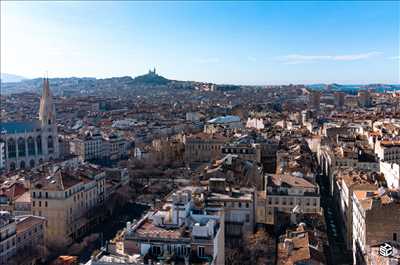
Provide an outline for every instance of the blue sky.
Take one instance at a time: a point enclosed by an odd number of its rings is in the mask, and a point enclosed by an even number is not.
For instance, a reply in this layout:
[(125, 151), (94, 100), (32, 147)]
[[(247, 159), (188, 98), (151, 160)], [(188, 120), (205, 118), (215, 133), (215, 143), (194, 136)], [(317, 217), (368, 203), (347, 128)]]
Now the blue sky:
[(233, 2), (128, 2), (7, 2), (1, 1), (1, 71), (28, 77), (43, 76), (47, 70), (50, 77), (73, 76), (107, 77), (128, 75), (134, 76), (147, 72), (149, 68), (156, 67), (159, 73), (170, 79), (205, 81), (220, 83), (251, 84), (271, 84), (335, 82), (340, 83), (400, 83), (399, 51), (400, 27), (400, 2), (351, 1), (347, 2)]

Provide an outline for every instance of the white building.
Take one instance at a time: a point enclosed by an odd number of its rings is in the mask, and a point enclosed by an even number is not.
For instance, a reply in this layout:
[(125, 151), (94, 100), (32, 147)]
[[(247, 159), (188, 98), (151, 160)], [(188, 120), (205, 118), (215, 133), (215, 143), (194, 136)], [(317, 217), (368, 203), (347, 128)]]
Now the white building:
[(248, 118), (246, 125), (246, 128), (253, 128), (259, 130), (264, 129), (264, 123), (263, 119), (259, 119), (255, 118), (251, 119), (252, 118)]
[(400, 164), (400, 140), (394, 141), (387, 140), (383, 140), (379, 142), (378, 141), (375, 148), (375, 152), (381, 160), (388, 162)]
[(349, 251), (352, 247), (353, 231), (353, 208), (352, 197), (353, 191), (360, 190), (373, 190), (378, 188), (374, 183), (373, 179), (364, 174), (359, 174), (362, 172), (354, 171), (348, 171), (342, 170), (336, 178), (336, 189), (335, 196), (337, 200), (339, 206), (341, 221), (343, 222), (343, 226), (341, 230), (345, 239)]
[(400, 164), (396, 163), (392, 163), (381, 161), (380, 162), (380, 173), (384, 174), (385, 179), (389, 188), (398, 189), (400, 189)]
[(161, 208), (148, 214), (136, 223), (128, 223), (124, 235), (123, 243), (125, 253), (129, 255), (139, 254), (141, 256), (146, 256), (156, 262), (165, 258), (170, 259), (184, 260), (186, 264), (194, 264), (204, 262), (211, 265), (225, 265), (224, 248), (225, 248), (224, 231), (224, 214), (219, 209), (215, 209), (206, 205), (204, 194), (201, 188), (196, 189), (192, 192), (191, 188), (180, 190), (173, 194)]

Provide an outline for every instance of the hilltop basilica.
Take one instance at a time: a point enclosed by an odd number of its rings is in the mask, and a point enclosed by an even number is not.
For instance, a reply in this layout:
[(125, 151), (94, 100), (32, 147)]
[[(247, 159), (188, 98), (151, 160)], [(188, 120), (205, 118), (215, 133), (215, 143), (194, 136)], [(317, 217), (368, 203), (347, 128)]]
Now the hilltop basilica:
[(39, 120), (29, 121), (3, 122), (0, 123), (0, 142), (4, 142), (5, 163), (4, 164), (6, 170), (13, 170), (18, 169), (31, 168), (44, 162), (58, 158), (59, 150), (55, 108), (53, 101), (52, 94), (49, 87), (49, 81), (48, 78), (43, 81), (43, 91), (40, 101), (39, 116)]

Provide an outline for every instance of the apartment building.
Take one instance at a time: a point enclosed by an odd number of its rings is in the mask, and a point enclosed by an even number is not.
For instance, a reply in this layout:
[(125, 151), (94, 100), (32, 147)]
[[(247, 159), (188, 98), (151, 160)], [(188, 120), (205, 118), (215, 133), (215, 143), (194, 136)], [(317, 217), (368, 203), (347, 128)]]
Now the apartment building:
[(400, 164), (400, 140), (382, 140), (375, 145), (375, 152), (380, 159), (386, 162)]
[(360, 265), (367, 264), (371, 264), (370, 258), (371, 254), (371, 247), (382, 244), (386, 242), (393, 242), (398, 243), (400, 240), (400, 197), (398, 193), (379, 189), (378, 191), (374, 190), (367, 191), (365, 190), (361, 190), (353, 191), (352, 197), (353, 209), (353, 256), (354, 264)]
[(208, 162), (220, 158), (222, 146), (228, 141), (228, 138), (220, 134), (215, 134), (197, 133), (199, 134), (190, 135), (186, 137), (185, 142), (185, 159), (186, 163), (203, 162)]
[(319, 186), (303, 178), (290, 175), (285, 175), (267, 174), (265, 177), (265, 190), (257, 193), (256, 212), (257, 223), (272, 224), (276, 224), (277, 213), (281, 212), (290, 214), (294, 211), (305, 213), (321, 213)]
[(17, 249), (16, 244), (16, 223), (9, 212), (4, 211), (0, 211), (0, 265), (7, 265), (11, 263), (13, 257), (16, 253)]
[(15, 217), (16, 223), (16, 250), (17, 256), (13, 259), (20, 265), (25, 265), (36, 264), (36, 262), (41, 262), (43, 258), (47, 255), (45, 247), (45, 241), (44, 237), (46, 226), (46, 219), (43, 217), (28, 215), (23, 216)]
[(225, 234), (226, 238), (229, 238), (229, 243), (235, 244), (240, 243), (244, 235), (250, 234), (254, 232), (255, 224), (255, 190), (252, 188), (246, 188), (236, 189), (227, 187), (225, 178), (209, 178), (208, 191), (204, 193), (206, 202), (208, 206), (216, 209), (220, 209), (224, 214), (225, 228)]
[(78, 155), (81, 160), (84, 161), (103, 159), (105, 156), (104, 152), (104, 148), (102, 144), (102, 137), (100, 133), (95, 131), (91, 131), (84, 134), (86, 135), (81, 135), (77, 137), (71, 141), (71, 152), (76, 155)]
[(118, 135), (114, 134), (111, 134), (104, 137), (102, 142), (103, 148), (103, 156), (108, 157), (112, 160), (117, 160), (128, 156), (128, 149), (129, 143), (125, 139)]
[(75, 167), (66, 167), (62, 168), (58, 167), (53, 168), (46, 172), (45, 171), (37, 172), (33, 178), (34, 180), (31, 189), (32, 211), (33, 215), (43, 216), (47, 219), (46, 239), (46, 243), (51, 246), (62, 247), (72, 242), (72, 240), (79, 238), (89, 229), (91, 224), (98, 222), (101, 205), (104, 203), (105, 179), (105, 172), (96, 166), (88, 164), (81, 164)]
[(225, 156), (229, 154), (237, 155), (240, 159), (252, 161), (260, 163), (261, 161), (261, 146), (258, 144), (240, 144), (230, 143), (232, 144), (223, 145), (221, 149), (221, 156)]
[(352, 248), (353, 240), (353, 210), (352, 195), (354, 191), (363, 190), (377, 190), (379, 186), (375, 184), (376, 176), (371, 176), (363, 173), (359, 171), (349, 170), (344, 170), (339, 172), (339, 174), (336, 178), (336, 190), (335, 194), (341, 215), (341, 220), (344, 224), (341, 230), (345, 239), (347, 247), (349, 250)]
[(380, 163), (377, 158), (370, 153), (359, 149), (354, 147), (345, 147), (333, 145), (324, 145), (319, 148), (317, 155), (322, 174), (329, 178), (329, 184), (330, 194), (333, 196), (336, 181), (335, 177), (339, 171), (344, 170), (352, 169), (365, 171), (372, 172), (379, 172)]
[(309, 101), (310, 107), (316, 110), (319, 110), (320, 108), (320, 104), (321, 92), (319, 91), (310, 91), (309, 97)]
[(194, 264), (199, 263), (216, 264), (221, 265), (225, 264), (224, 257), (224, 216), (222, 211), (207, 207), (204, 195), (200, 189), (184, 189), (173, 194), (161, 208), (149, 213), (137, 222), (132, 224), (128, 222), (123, 241), (125, 254), (138, 254), (146, 257), (149, 262), (163, 260), (167, 262), (173, 261), (177, 264)]

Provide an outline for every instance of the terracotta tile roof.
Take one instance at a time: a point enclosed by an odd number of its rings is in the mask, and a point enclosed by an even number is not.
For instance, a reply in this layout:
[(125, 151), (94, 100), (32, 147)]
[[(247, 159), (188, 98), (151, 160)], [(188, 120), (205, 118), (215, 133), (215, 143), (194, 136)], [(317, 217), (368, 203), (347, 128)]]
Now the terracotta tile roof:
[(29, 216), (25, 218), (24, 219), (23, 217), (21, 221), (17, 221), (16, 227), (17, 231), (16, 229), (17, 234), (21, 233), (31, 228), (36, 225), (40, 224), (44, 224), (45, 220), (44, 218), (35, 216)]
[(286, 184), (292, 187), (314, 188), (316, 187), (315, 185), (303, 178), (289, 175), (282, 175), (277, 174), (273, 175), (270, 175), (271, 184), (274, 186), (280, 186), (285, 183)]
[(25, 193), (27, 190), (22, 183), (16, 182), (7, 187), (3, 187), (0, 192), (0, 194), (2, 194), (6, 196), (11, 200), (14, 200)]
[(280, 243), (278, 246), (278, 265), (292, 265), (297, 262), (310, 260), (311, 256), (309, 246), (308, 232), (304, 232), (297, 235), (289, 239), (287, 239), (292, 246), (293, 247), (289, 247), (285, 246), (285, 243)]
[(152, 220), (148, 219), (147, 218), (135, 232), (137, 236), (155, 239), (157, 238), (172, 239), (178, 239), (182, 238), (183, 234), (181, 228), (176, 229), (170, 228), (169, 229), (161, 227), (154, 225)]

